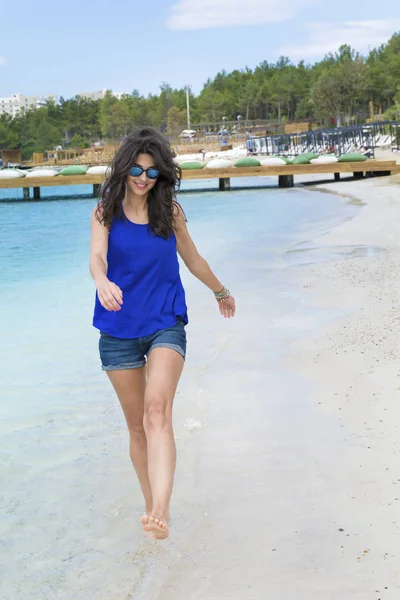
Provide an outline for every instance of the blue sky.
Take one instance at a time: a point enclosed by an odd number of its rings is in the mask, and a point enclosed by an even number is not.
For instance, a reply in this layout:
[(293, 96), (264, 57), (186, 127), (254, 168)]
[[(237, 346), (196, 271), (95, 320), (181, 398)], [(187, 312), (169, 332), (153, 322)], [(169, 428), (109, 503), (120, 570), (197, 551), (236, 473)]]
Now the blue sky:
[(263, 60), (274, 61), (283, 54), (295, 60), (315, 61), (347, 42), (362, 53), (384, 42), (396, 31), (400, 31), (400, 1), (388, 0), (381, 4), (373, 0), (336, 0), (330, 3), (322, 0), (154, 0), (150, 2), (121, 0), (72, 0), (51, 4), (42, 0), (18, 0), (18, 11), (11, 2), (2, 2), (0, 14), (0, 97), (17, 92), (32, 95), (53, 93), (67, 97), (83, 92), (107, 88), (119, 92), (129, 92), (136, 88), (143, 94), (156, 93), (164, 80), (178, 89), (188, 83), (197, 94), (207, 79), (223, 69), (254, 67)]

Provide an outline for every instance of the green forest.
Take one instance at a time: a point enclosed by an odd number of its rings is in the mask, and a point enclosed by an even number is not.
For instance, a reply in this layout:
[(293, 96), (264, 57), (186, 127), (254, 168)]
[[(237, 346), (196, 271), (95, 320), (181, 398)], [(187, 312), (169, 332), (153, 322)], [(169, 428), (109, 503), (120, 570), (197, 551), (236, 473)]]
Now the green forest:
[[(207, 81), (198, 95), (190, 95), (191, 123), (222, 123), (222, 119), (234, 122), (240, 114), (243, 120), (263, 120), (284, 122), (301, 119), (317, 119), (327, 124), (332, 117), (338, 124), (363, 122), (368, 115), (368, 107), (371, 100), (382, 109), (388, 119), (400, 119), (400, 33), (396, 33), (387, 43), (363, 56), (347, 45), (342, 46), (338, 51), (313, 64), (302, 62), (295, 64), (283, 56), (275, 63), (263, 62), (253, 69), (245, 68), (230, 73), (223, 71)], [(6, 115), (0, 116), (0, 149), (21, 148), (25, 159), (33, 153), (51, 149), (58, 145), (65, 147), (88, 147), (94, 141), (117, 142), (140, 125), (151, 125), (165, 131), (171, 136), (177, 136), (186, 126), (186, 90), (172, 89), (168, 83), (162, 83), (159, 94), (143, 96), (136, 90), (118, 100), (108, 92), (102, 100), (93, 101), (76, 97), (69, 99), (60, 98), (59, 103), (24, 112), (13, 119)]]

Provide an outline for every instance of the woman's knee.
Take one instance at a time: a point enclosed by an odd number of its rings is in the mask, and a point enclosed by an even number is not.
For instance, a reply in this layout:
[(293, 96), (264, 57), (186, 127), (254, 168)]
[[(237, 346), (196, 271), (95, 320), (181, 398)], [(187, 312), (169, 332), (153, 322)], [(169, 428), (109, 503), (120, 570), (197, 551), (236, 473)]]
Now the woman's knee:
[(128, 428), (130, 436), (134, 438), (145, 434), (143, 420), (139, 421), (141, 422), (128, 423)]
[(163, 428), (172, 424), (172, 413), (170, 404), (167, 399), (163, 398), (162, 395), (153, 395), (145, 397), (144, 418), (144, 425), (145, 429), (156, 428)]

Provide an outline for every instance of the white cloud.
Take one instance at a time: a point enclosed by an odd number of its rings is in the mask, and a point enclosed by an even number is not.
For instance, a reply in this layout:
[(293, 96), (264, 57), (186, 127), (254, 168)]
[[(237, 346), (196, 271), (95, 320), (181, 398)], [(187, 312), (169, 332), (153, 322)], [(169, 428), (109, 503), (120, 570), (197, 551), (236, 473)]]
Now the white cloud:
[(328, 23), (314, 23), (307, 26), (308, 32), (308, 38), (303, 44), (286, 46), (278, 49), (277, 54), (285, 55), (296, 60), (316, 58), (320, 58), (330, 52), (335, 52), (342, 44), (348, 44), (353, 48), (361, 52), (366, 52), (388, 41), (391, 36), (400, 28), (400, 19), (387, 20), (350, 21), (340, 25), (336, 25)]
[(0, 56), (0, 66), (1, 66), (7, 63), (7, 59), (3, 57)]
[(312, 4), (317, 0), (247, 0), (244, 4), (242, 0), (178, 0), (172, 7), (172, 11), (168, 21), (168, 28), (178, 30), (190, 30), (242, 25), (257, 25), (272, 22), (286, 21), (294, 17), (304, 6)]

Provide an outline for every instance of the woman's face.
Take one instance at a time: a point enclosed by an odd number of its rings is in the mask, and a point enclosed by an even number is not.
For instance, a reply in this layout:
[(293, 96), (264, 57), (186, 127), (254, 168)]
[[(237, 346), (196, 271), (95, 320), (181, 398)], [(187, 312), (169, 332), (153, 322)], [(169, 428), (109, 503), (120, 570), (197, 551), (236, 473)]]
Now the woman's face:
[(128, 188), (133, 194), (141, 196), (147, 195), (152, 188), (156, 185), (158, 179), (151, 179), (147, 176), (146, 169), (155, 169), (156, 167), (154, 159), (151, 155), (142, 153), (137, 155), (135, 163), (132, 166), (140, 167), (145, 170), (138, 176), (133, 176), (128, 173), (127, 182)]

